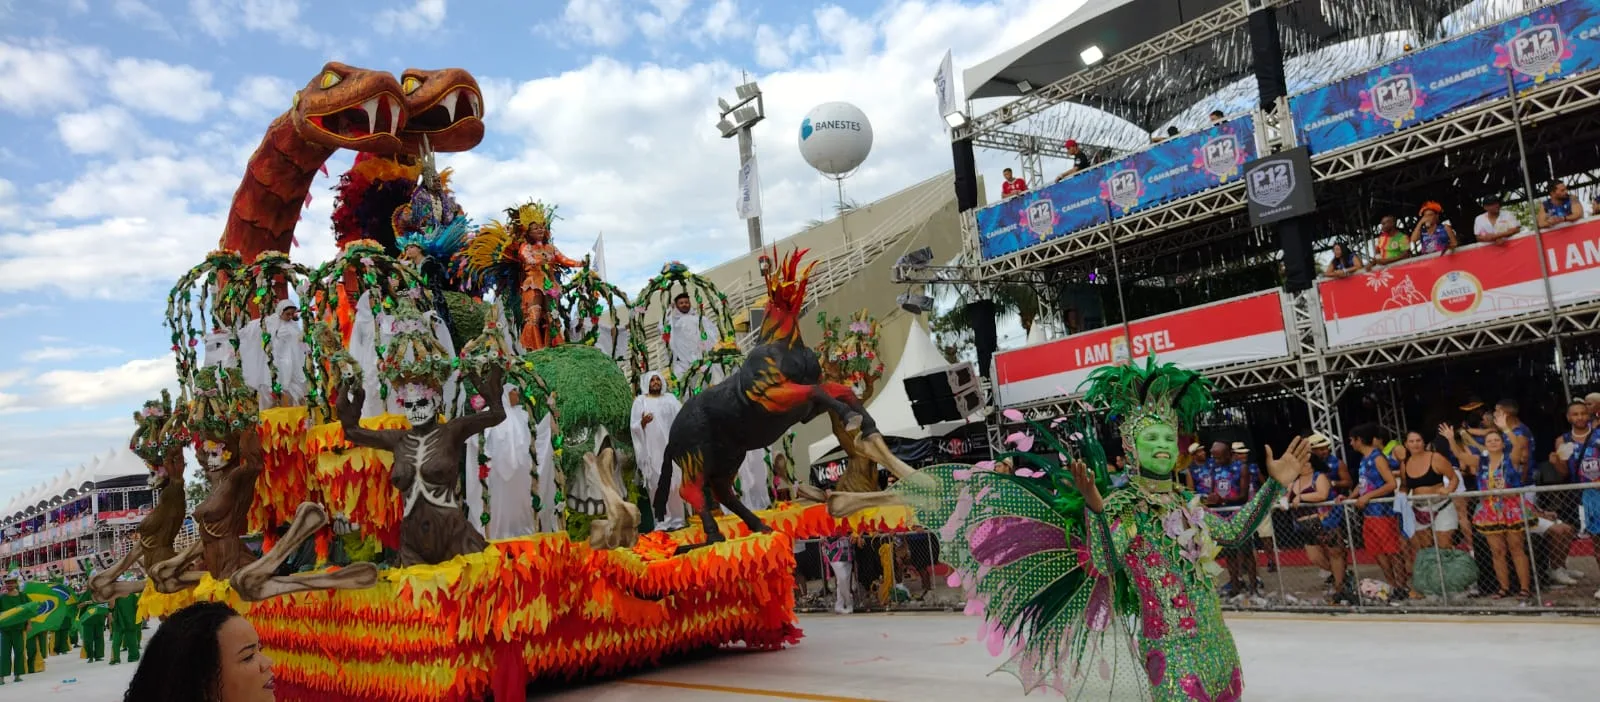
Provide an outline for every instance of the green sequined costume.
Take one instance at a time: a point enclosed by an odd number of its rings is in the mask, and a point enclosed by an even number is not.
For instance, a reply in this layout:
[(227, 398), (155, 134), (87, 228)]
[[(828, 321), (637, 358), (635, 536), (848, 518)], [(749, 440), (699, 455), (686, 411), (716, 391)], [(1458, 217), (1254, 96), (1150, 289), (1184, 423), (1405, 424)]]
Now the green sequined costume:
[[(1047, 686), (1075, 700), (1238, 701), (1243, 685), (1237, 652), (1222, 618), (1213, 578), (1221, 570), (1214, 559), (1222, 548), (1250, 539), (1283, 487), (1272, 480), (1232, 519), (1213, 514), (1173, 482), (1178, 431), (1210, 406), (1210, 386), (1197, 374), (1151, 360), (1144, 366), (1118, 366), (1100, 370), (1088, 380), (1087, 402), (1107, 407), (1120, 428), (1127, 456), (1138, 459), (1139, 472), (1126, 487), (1111, 490), (1104, 455), (1088, 417), (1071, 418), (1048, 428), (1034, 423), (1035, 433), (1057, 450), (1059, 462), (1028, 453), (1005, 454), (1019, 464), (1015, 474), (998, 473), (984, 466), (941, 465), (920, 471), (932, 480), (901, 481), (896, 487), (927, 527), (939, 531), (945, 553), (968, 597), (968, 613), (984, 617), (983, 635), (992, 654), (1009, 656), (1000, 669), (1016, 674), (1028, 692)], [(1084, 461), (1102, 497), (1102, 511), (1092, 511), (1066, 463)]]

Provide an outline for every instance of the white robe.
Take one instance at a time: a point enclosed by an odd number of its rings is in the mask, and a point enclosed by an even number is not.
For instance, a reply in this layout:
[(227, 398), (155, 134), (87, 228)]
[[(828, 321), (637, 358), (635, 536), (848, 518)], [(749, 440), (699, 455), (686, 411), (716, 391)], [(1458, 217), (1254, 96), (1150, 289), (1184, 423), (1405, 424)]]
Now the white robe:
[[(659, 378), (661, 373), (652, 371), (642, 380), (647, 392), (637, 397), (633, 404), (630, 423), (636, 462), (641, 478), (654, 506), (662, 470), (671, 472), (670, 494), (667, 499), (667, 515), (657, 515), (658, 528), (665, 530), (679, 528), (686, 523), (686, 506), (680, 494), (682, 475), (670, 465), (663, 467), (663, 460), (671, 426), (681, 406), (677, 398), (665, 391), (655, 396), (647, 394), (651, 378)], [(648, 425), (642, 424), (642, 416), (647, 412), (654, 416)]]
[(540, 508), (537, 514), (538, 531), (547, 533), (564, 532), (565, 528), (562, 519), (563, 506), (556, 504), (557, 472), (561, 469), (554, 460), (552, 439), (554, 414), (547, 412), (536, 426), (534, 445), (538, 468), (538, 479), (537, 492), (540, 498)]
[(231, 330), (225, 330), (211, 332), (204, 338), (204, 347), (203, 366), (207, 367), (216, 366), (239, 368), (239, 363), (232, 342), (236, 334)]
[[(240, 361), (246, 382), (258, 391), (261, 408), (276, 407), (272, 385), (272, 369), (277, 369), (278, 383), (282, 388), (286, 407), (303, 405), (306, 394), (305, 365), (309, 352), (299, 322), (285, 322), (279, 316), (284, 309), (295, 306), (285, 299), (266, 318), (249, 321), (240, 331)], [(266, 343), (270, 346), (271, 356), (270, 364), (262, 340), (263, 326), (271, 337)]]
[[(389, 389), (386, 400), (380, 395), (381, 379), (378, 369), (377, 345), (381, 343), (387, 348), (394, 335), (393, 316), (386, 313), (373, 315), (370, 304), (370, 292), (364, 292), (357, 303), (348, 350), (363, 370), (366, 397), (362, 413), (364, 418), (387, 413), (402, 414), (393, 388)], [(433, 329), (435, 339), (453, 356), (452, 339), (447, 326), (434, 311), (428, 310), (423, 315)], [(452, 371), (442, 389), (444, 398), (455, 398), (458, 372)]]
[(769, 450), (762, 449), (748, 451), (738, 473), (742, 503), (753, 512), (768, 509), (772, 506), (770, 480), (770, 469), (766, 462)]
[(719, 332), (714, 322), (693, 312), (681, 313), (674, 311), (669, 316), (668, 323), (672, 326), (669, 347), (672, 363), (672, 370), (675, 377), (683, 378), (691, 365), (702, 357), (719, 342)]
[[(534, 458), (532, 452), (534, 438), (529, 430), (527, 409), (509, 404), (510, 386), (504, 390), (506, 418), (502, 423), (485, 431), (481, 437), (474, 436), (468, 441), (469, 477), (466, 490), (472, 524), (490, 539), (504, 539), (530, 535), (538, 531), (532, 504)], [(479, 452), (480, 440), (490, 470), (487, 479), (490, 519), (487, 530), (482, 530), (483, 487), (476, 478), (477, 470), (476, 458)]]

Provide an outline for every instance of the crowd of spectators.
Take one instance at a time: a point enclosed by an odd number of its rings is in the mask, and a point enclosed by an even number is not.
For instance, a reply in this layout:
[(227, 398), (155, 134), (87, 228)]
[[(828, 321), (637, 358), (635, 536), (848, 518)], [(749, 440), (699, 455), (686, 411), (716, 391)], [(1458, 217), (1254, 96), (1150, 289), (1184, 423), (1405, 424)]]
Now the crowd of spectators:
[[(1475, 217), (1470, 240), (1465, 240), (1443, 214), (1443, 207), (1437, 202), (1425, 202), (1419, 209), (1415, 223), (1408, 231), (1400, 227), (1398, 218), (1392, 214), (1382, 215), (1369, 258), (1342, 242), (1334, 244), (1329, 262), (1322, 273), (1328, 278), (1340, 278), (1415, 257), (1450, 254), (1466, 243), (1500, 243), (1532, 229), (1524, 226), (1515, 214), (1504, 210), (1501, 196), (1495, 195), (1481, 199), (1482, 212)], [(1585, 207), (1563, 181), (1555, 180), (1546, 187), (1546, 197), (1538, 201), (1533, 213), (1537, 225), (1542, 231), (1582, 220), (1586, 215)], [(1600, 216), (1600, 192), (1587, 211)]]
[[(1353, 604), (1366, 593), (1350, 570), (1350, 557), (1378, 566), (1384, 597), (1393, 602), (1422, 599), (1445, 588), (1435, 580), (1445, 571), (1476, 573), (1475, 581), (1462, 586), (1464, 595), (1527, 603), (1537, 592), (1600, 584), (1600, 435), (1591, 425), (1600, 414), (1600, 393), (1592, 393), (1564, 408), (1567, 428), (1544, 445), (1521, 419), (1518, 402), (1507, 398), (1489, 406), (1474, 400), (1460, 407), (1460, 420), (1396, 435), (1373, 423), (1356, 426), (1345, 439), (1350, 452), (1342, 453), (1330, 438), (1319, 433), (1308, 436), (1313, 451), (1278, 506), (1282, 517), (1264, 522), (1259, 541), (1223, 554), (1228, 577), (1220, 592), (1234, 602), (1261, 599), (1257, 551), (1265, 551), (1268, 571), (1276, 567), (1274, 553), (1304, 547), (1306, 559), (1322, 573), (1328, 604)], [(1210, 508), (1224, 510), (1244, 503), (1260, 487), (1262, 472), (1243, 443), (1215, 442), (1208, 448), (1192, 443), (1184, 481)], [(1585, 573), (1571, 556), (1575, 542), (1587, 536), (1594, 551), (1596, 570)], [(1537, 485), (1561, 488), (1550, 492), (1503, 492)], [(1273, 521), (1292, 533), (1274, 535)]]

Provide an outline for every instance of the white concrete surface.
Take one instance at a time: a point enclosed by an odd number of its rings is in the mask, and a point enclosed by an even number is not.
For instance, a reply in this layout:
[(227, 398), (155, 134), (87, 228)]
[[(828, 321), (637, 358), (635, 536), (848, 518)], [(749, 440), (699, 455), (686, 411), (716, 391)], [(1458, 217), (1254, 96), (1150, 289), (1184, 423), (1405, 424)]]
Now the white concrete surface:
[[(1352, 700), (1396, 700), (1404, 702), (1549, 702), (1595, 698), (1600, 688), (1600, 620), (1515, 617), (1462, 618), (1280, 617), (1263, 615), (1229, 617), (1245, 665), (1246, 701), (1345, 702)], [(532, 695), (528, 699), (567, 702), (733, 702), (778, 699), (854, 702), (881, 700), (914, 702), (1048, 700), (1046, 695), (1023, 696), (1015, 679), (1003, 674), (987, 676), (997, 663), (977, 640), (976, 620), (953, 614), (803, 616), (806, 638), (792, 650), (764, 653), (727, 652), (614, 681)], [(0, 687), (0, 700), (119, 700), (134, 667), (84, 663), (74, 655), (50, 658), (48, 672)]]

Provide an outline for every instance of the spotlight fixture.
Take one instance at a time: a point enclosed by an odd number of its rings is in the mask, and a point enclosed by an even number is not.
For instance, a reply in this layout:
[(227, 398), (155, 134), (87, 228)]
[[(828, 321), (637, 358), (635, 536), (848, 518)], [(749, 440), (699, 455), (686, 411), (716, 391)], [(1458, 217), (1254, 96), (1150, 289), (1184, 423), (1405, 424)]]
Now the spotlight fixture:
[(1016, 86), (1020, 93), (1025, 94), (1030, 92), (1034, 89), (1032, 85), (1029, 81), (1024, 80), (1016, 82)]
[(1102, 50), (1096, 45), (1092, 45), (1080, 52), (1080, 57), (1085, 66), (1091, 66), (1101, 61), (1104, 57)]
[(901, 256), (896, 262), (896, 267), (911, 269), (913, 270), (925, 268), (930, 264), (933, 258), (933, 252), (931, 247), (925, 247), (909, 252)]
[(957, 110), (944, 116), (944, 119), (951, 128), (960, 128), (966, 125), (969, 121), (967, 116), (961, 111)]
[(934, 305), (934, 300), (930, 296), (908, 292), (898, 296), (897, 301), (902, 309), (913, 314), (921, 314), (932, 309)]

